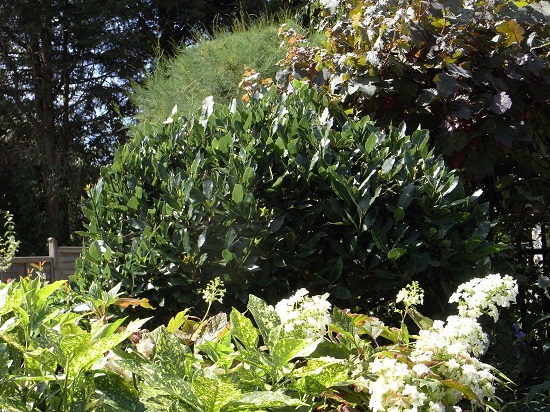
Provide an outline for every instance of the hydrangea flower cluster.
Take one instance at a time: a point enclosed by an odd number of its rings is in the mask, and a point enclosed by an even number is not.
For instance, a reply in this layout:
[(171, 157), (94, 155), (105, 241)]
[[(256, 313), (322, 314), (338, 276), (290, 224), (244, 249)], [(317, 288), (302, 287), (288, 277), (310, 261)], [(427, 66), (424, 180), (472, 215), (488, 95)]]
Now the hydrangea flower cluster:
[(377, 379), (368, 383), (367, 387), (370, 394), (369, 409), (374, 412), (383, 411), (399, 412), (404, 411), (417, 411), (443, 412), (451, 410), (462, 411), (459, 407), (454, 406), (463, 398), (463, 393), (447, 382), (455, 382), (455, 387), (466, 384), (479, 399), (493, 399), (495, 389), (493, 383), (495, 379), (489, 366), (472, 357), (465, 355), (454, 358), (443, 358), (439, 356), (420, 362), (414, 351), (407, 358), (406, 362), (394, 357), (379, 357), (369, 364), (369, 372), (376, 374)]
[(328, 294), (312, 296), (312, 297), (307, 296), (309, 292), (303, 288), (297, 291), (294, 295), (287, 299), (283, 299), (275, 306), (275, 310), (279, 317), (286, 333), (295, 330), (300, 331), (304, 334), (306, 338), (318, 339), (326, 334), (327, 328), (331, 321), (330, 313), (331, 305), (327, 300)]
[(517, 284), (511, 276), (507, 275), (501, 278), (500, 274), (491, 274), (484, 278), (475, 278), (459, 286), (457, 290), (449, 299), (449, 303), (458, 302), (458, 312), (461, 317), (478, 318), (483, 314), (487, 314), (494, 318), (495, 323), (498, 318), (498, 307), (509, 307), (511, 303), (516, 302), (516, 298), (518, 291)]
[(406, 410), (417, 410), (425, 404), (427, 397), (425, 393), (418, 391), (418, 387), (414, 383), (414, 372), (404, 363), (395, 358), (381, 357), (383, 358), (376, 358), (369, 366), (369, 371), (377, 375), (378, 379), (369, 384), (368, 388), (371, 395), (369, 403), (369, 408), (373, 411), (386, 411), (393, 410), (397, 411)]
[(403, 289), (400, 290), (396, 298), (396, 303), (402, 302), (408, 307), (413, 306), (422, 305), (423, 303), (424, 294), (417, 281), (413, 281)]
[(450, 355), (459, 355), (466, 352), (475, 356), (479, 356), (486, 352), (489, 342), (487, 334), (483, 332), (481, 325), (474, 318), (465, 318), (458, 316), (448, 316), (446, 322), (435, 320), (432, 328), (428, 330), (420, 330), (419, 334), (419, 338), (416, 343), (416, 349), (422, 351), (439, 352), (443, 351)]
[[(460, 286), (450, 301), (459, 302), (459, 316), (449, 316), (445, 322), (436, 320), (430, 328), (420, 331), (414, 344), (406, 346), (397, 346), (392, 349), (377, 353), (368, 366), (368, 372), (377, 376), (374, 380), (367, 383), (366, 388), (370, 395), (369, 409), (375, 412), (380, 411), (447, 411), (453, 407), (460, 411), (455, 405), (464, 398), (466, 390), (474, 403), (483, 403), (495, 399), (495, 383), (499, 381), (494, 374), (494, 368), (476, 359), (487, 350), (489, 341), (476, 318), (485, 313), (498, 320), (498, 306), (508, 307), (515, 300), (517, 293), (517, 284), (510, 276), (490, 275), (482, 279), (475, 279)], [(411, 285), (399, 292), (397, 299), (404, 302), (406, 306), (419, 304), (418, 296), (422, 296), (420, 286)]]

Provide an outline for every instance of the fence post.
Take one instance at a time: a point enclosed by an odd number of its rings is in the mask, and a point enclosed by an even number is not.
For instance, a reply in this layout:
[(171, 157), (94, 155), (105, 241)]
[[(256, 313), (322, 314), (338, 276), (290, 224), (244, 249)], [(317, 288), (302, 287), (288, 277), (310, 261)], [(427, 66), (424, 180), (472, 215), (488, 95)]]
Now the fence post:
[(48, 240), (49, 252), (49, 256), (52, 257), (51, 270), (51, 282), (54, 282), (56, 280), (57, 276), (59, 260), (57, 242), (55, 238), (51, 237)]

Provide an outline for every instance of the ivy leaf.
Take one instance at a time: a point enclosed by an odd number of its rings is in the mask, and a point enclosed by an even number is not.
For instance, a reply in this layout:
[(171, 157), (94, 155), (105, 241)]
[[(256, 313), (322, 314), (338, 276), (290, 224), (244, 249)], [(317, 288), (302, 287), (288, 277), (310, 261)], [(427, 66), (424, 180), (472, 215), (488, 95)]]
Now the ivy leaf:
[(503, 46), (508, 47), (514, 43), (519, 43), (523, 40), (523, 36), (525, 31), (521, 25), (514, 20), (510, 20), (508, 21), (504, 21), (497, 25), (496, 30), (503, 35)]
[(493, 99), (488, 109), (498, 114), (502, 114), (508, 110), (512, 107), (512, 101), (510, 97), (504, 91), (492, 97)]

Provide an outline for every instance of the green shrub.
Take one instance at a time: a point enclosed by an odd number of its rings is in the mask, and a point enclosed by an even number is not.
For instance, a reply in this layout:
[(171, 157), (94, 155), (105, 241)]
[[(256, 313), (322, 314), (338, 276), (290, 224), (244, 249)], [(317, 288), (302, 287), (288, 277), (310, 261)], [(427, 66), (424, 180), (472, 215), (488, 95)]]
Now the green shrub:
[(489, 269), (488, 255), (499, 248), (485, 240), (492, 224), (485, 218), (486, 205), (477, 203), (478, 193), (466, 196), (460, 180), (428, 146), (428, 131), (418, 130), (407, 136), (404, 125), (383, 132), (367, 118), (349, 122), (340, 107), (331, 107), (324, 95), (297, 82), (298, 93), (280, 96), (273, 88), (261, 99), (244, 108), (215, 107), (205, 100), (202, 117), (190, 119), (178, 118), (175, 113), (163, 124), (146, 124), (133, 140), (116, 151), (112, 166), (101, 169), (101, 180), (89, 190), (89, 198), (84, 201), (83, 211), (87, 219), (85, 236), (89, 241), (75, 277), (81, 282), (100, 280), (109, 286), (120, 282), (127, 293), (148, 298), (153, 306), (161, 306), (167, 315), (201, 302), (199, 289), (216, 276), (222, 277), (228, 290), (224, 305), (242, 307), (250, 292), (272, 303), (301, 287), (318, 294), (329, 292), (331, 301), (341, 307), (369, 309), (394, 297), (397, 289), (416, 278), (432, 296), (430, 315), (456, 283)]

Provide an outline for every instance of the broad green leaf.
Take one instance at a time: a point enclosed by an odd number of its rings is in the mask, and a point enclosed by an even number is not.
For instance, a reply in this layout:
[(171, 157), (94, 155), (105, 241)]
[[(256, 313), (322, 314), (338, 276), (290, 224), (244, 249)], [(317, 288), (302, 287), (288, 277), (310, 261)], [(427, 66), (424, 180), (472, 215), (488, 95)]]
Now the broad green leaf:
[(242, 203), (244, 197), (244, 193), (243, 186), (240, 184), (236, 184), (233, 189), (232, 194), (232, 198), (235, 203)]
[(397, 207), (399, 208), (406, 209), (411, 203), (412, 202), (415, 189), (414, 183), (410, 183), (402, 189), (397, 203)]
[(213, 191), (213, 181), (206, 174), (203, 178), (203, 193), (207, 200), (211, 200), (212, 199)]
[(183, 378), (187, 373), (188, 356), (191, 352), (191, 349), (175, 334), (168, 332), (164, 326), (160, 326), (145, 336), (150, 337), (155, 343), (154, 355), (157, 360), (162, 363), (166, 372), (172, 373)]
[(387, 330), (387, 328), (382, 321), (372, 317), (367, 317), (362, 325), (358, 328), (361, 333), (365, 333), (370, 336), (375, 341), (378, 337), (383, 335)]
[(60, 280), (49, 284), (41, 286), (40, 284), (37, 285), (41, 288), (35, 291), (35, 307), (39, 308), (46, 304), (47, 299), (56, 291), (64, 286), (68, 282), (64, 280)]
[(392, 170), (396, 159), (394, 158), (396, 157), (390, 157), (383, 162), (381, 169), (381, 174), (384, 176), (389, 175)]
[(58, 372), (57, 369), (59, 365), (57, 360), (57, 356), (52, 353), (51, 348), (37, 348), (33, 350), (26, 350), (23, 354), (25, 361), (25, 367), (27, 370), (44, 371), (52, 374), (52, 380), (54, 375)]
[(112, 334), (101, 338), (81, 352), (75, 354), (74, 358), (71, 359), (67, 373), (71, 376), (75, 376), (82, 371), (87, 369), (98, 359), (105, 353), (114, 348), (119, 344), (141, 328), (142, 325), (151, 318), (140, 319), (130, 322), (126, 328), (121, 332)]
[(279, 135), (275, 141), (275, 146), (277, 150), (276, 151), (279, 156), (284, 156), (285, 154), (286, 146), (285, 148), (285, 143), (281, 137)]
[(400, 334), (402, 342), (406, 345), (410, 344), (409, 343), (409, 339), (410, 337), (408, 329), (405, 323), (403, 322), (402, 321), (401, 328), (401, 334)]
[(233, 253), (226, 249), (225, 248), (222, 252), (222, 256), (225, 261), (228, 262), (232, 261), (234, 257)]
[(276, 369), (279, 369), (286, 365), (290, 360), (298, 356), (307, 356), (316, 348), (312, 347), (310, 353), (303, 353), (309, 351), (309, 346), (314, 346), (311, 341), (302, 337), (293, 336), (285, 333), (282, 325), (281, 325), (271, 330), (269, 338), (268, 344), (273, 361), (273, 364)]
[(372, 235), (374, 240), (376, 244), (379, 249), (380, 250), (385, 253), (389, 253), (388, 246), (388, 242), (386, 234), (381, 228), (377, 226), (373, 226), (371, 230)]
[(247, 306), (251, 313), (261, 333), (265, 343), (269, 342), (269, 337), (270, 331), (281, 324), (280, 318), (279, 317), (272, 306), (267, 305), (267, 303), (261, 299), (253, 295), (249, 295), (249, 300)]
[(62, 333), (59, 343), (60, 348), (64, 354), (65, 358), (70, 358), (73, 356), (77, 356), (81, 353), (87, 349), (92, 345), (91, 338), (90, 334), (82, 330), (81, 333), (76, 334)]
[(181, 412), (196, 411), (198, 409), (183, 402), (176, 397), (166, 394), (166, 392), (152, 387), (146, 384), (146, 382), (141, 382), (139, 386), (140, 401), (145, 405), (145, 410), (148, 412)]
[(321, 393), (329, 388), (342, 383), (349, 379), (348, 368), (343, 360), (329, 358), (317, 359), (313, 358), (308, 360), (307, 365), (293, 371), (292, 374), (293, 377), (299, 377), (293, 385), (293, 389), (303, 393), (314, 394)]
[(255, 175), (254, 169), (252, 167), (248, 166), (247, 166), (243, 174), (243, 184), (246, 186), (248, 186), (252, 181)]
[(433, 325), (433, 320), (425, 316), (424, 316), (413, 307), (409, 307), (408, 309), (407, 307), (407, 313), (410, 317), (420, 329), (426, 330), (430, 329)]
[(225, 405), (221, 410), (221, 412), (241, 412), (262, 411), (271, 410), (275, 408), (307, 406), (307, 404), (298, 399), (292, 398), (280, 391), (257, 391), (245, 393), (237, 400), (232, 401)]
[(352, 203), (356, 203), (356, 197), (353, 192), (348, 181), (343, 177), (336, 171), (330, 168), (328, 170), (330, 174), (330, 183), (333, 190), (340, 198), (345, 201), (348, 205)]
[(275, 217), (269, 222), (268, 227), (268, 228), (271, 233), (275, 233), (276, 232), (282, 227), (285, 220), (285, 215), (281, 215), (276, 217)]
[(175, 332), (184, 324), (188, 317), (189, 308), (186, 308), (186, 309), (177, 313), (176, 316), (171, 318), (166, 328), (166, 331), (170, 333), (174, 333)]
[(234, 385), (228, 382), (223, 382), (219, 380), (199, 376), (194, 379), (192, 385), (194, 393), (202, 401), (202, 412), (218, 412), (225, 405), (229, 402), (241, 398), (241, 391)]
[(353, 319), (351, 315), (338, 308), (334, 308), (331, 317), (332, 325), (337, 327), (337, 328), (353, 335), (356, 333), (356, 328)]
[(417, 150), (421, 153), (423, 157), (427, 157), (427, 145), (429, 141), (429, 131), (424, 129), (419, 129), (414, 131), (410, 138), (411, 141), (417, 146)]
[(109, 407), (111, 411), (130, 412), (139, 412), (144, 411), (144, 406), (139, 398), (139, 394), (135, 387), (121, 376), (113, 373), (98, 374), (94, 378), (94, 382), (95, 390), (100, 394), (105, 405)]
[(392, 248), (388, 253), (388, 258), (393, 261), (397, 260), (405, 254), (407, 253), (407, 249), (403, 248)]
[(116, 361), (120, 366), (142, 377), (148, 386), (163, 392), (167, 395), (175, 397), (184, 402), (193, 408), (193, 410), (201, 411), (201, 402), (194, 393), (191, 384), (182, 377), (166, 371), (165, 366), (139, 359), (121, 359)]
[[(91, 339), (91, 343), (94, 343), (106, 337), (113, 335), (116, 331), (122, 324), (126, 318), (120, 318), (111, 323), (109, 323), (102, 325), (96, 330), (92, 329), (94, 331)], [(81, 332), (81, 330), (77, 330), (76, 333)], [(66, 326), (70, 327), (69, 325)], [(63, 329), (62, 332), (63, 334)]]
[(132, 196), (128, 201), (126, 205), (129, 208), (137, 211), (140, 205), (139, 200), (134, 196)]
[(404, 211), (403, 207), (397, 207), (394, 211), (393, 215), (395, 222), (398, 222), (404, 219), (405, 215), (405, 211)]
[(6, 343), (0, 343), (0, 382), (8, 375), (11, 365), (13, 361), (10, 358), (8, 347)]
[(253, 325), (250, 319), (249, 319), (234, 308), (233, 308), (230, 315), (231, 330), (232, 336), (238, 340), (248, 349), (257, 348), (260, 333)]
[(7, 397), (3, 396), (0, 399), (0, 406), (3, 410), (11, 412), (29, 412), (27, 405), (22, 400), (20, 396), (11, 396)]
[(445, 387), (456, 390), (460, 391), (466, 399), (471, 400), (475, 400), (479, 401), (479, 399), (475, 393), (473, 391), (468, 385), (462, 384), (454, 380), (450, 379), (446, 379), (441, 381), (441, 382)]
[(14, 317), (9, 318), (4, 322), (0, 325), (0, 337), (6, 333), (8, 333), (20, 323), (20, 318), (14, 316)]
[(102, 256), (101, 248), (98, 242), (99, 241), (93, 241), (88, 248), (87, 258), (91, 258), (92, 262), (95, 262), (99, 260)]
[(201, 151), (197, 151), (197, 153), (192, 163), (191, 168), (191, 176), (194, 178), (196, 178), (199, 167), (203, 159)]

